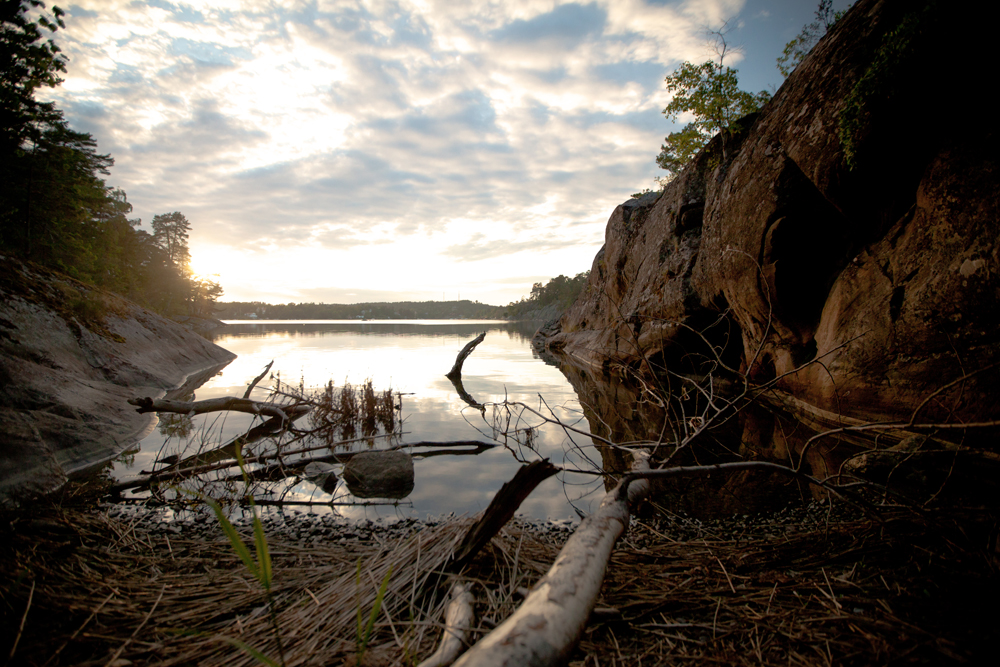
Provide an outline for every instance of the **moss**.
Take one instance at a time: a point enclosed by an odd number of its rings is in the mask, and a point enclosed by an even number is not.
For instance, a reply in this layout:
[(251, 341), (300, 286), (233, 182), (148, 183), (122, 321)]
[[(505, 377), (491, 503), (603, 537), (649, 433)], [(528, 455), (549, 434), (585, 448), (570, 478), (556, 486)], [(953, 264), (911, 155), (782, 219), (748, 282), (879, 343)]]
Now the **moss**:
[(921, 8), (906, 14), (895, 28), (886, 33), (871, 62), (853, 87), (838, 118), (838, 136), (843, 150), (845, 163), (852, 170), (858, 163), (860, 150), (866, 134), (870, 131), (875, 111), (887, 101), (899, 97), (912, 82), (914, 74), (920, 70), (925, 54), (925, 37), (934, 22), (939, 3), (931, 1)]

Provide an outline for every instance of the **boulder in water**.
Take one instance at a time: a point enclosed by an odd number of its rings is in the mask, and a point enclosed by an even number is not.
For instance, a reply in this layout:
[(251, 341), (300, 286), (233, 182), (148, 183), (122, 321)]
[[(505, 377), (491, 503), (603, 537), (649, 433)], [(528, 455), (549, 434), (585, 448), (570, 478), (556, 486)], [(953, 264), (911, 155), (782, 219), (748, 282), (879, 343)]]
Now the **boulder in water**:
[(398, 499), (407, 497), (414, 489), (414, 469), (411, 455), (405, 452), (395, 451), (377, 451), (360, 453), (351, 458), (344, 467), (343, 476), (351, 493), (358, 498), (389, 498)]

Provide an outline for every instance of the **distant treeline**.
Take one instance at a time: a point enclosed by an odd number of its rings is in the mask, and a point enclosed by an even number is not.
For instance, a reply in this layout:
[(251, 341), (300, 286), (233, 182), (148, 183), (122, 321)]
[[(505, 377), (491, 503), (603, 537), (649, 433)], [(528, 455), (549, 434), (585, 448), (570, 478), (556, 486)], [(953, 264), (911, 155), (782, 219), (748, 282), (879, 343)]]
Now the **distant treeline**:
[(589, 278), (590, 270), (580, 273), (572, 278), (560, 275), (550, 280), (547, 284), (537, 283), (533, 284), (530, 296), (517, 302), (512, 302), (504, 308), (504, 317), (511, 319), (525, 319), (533, 313), (554, 305), (560, 310), (565, 310), (574, 302), (586, 286)]
[(371, 319), (375, 320), (396, 319), (529, 319), (537, 312), (554, 304), (563, 309), (573, 302), (587, 283), (589, 271), (578, 274), (572, 279), (561, 275), (544, 284), (534, 283), (530, 296), (504, 306), (495, 306), (467, 300), (455, 301), (398, 302), (344, 304), (302, 303), (270, 304), (258, 301), (216, 303), (214, 315), (220, 319), (317, 320)]
[(467, 300), (458, 301), (398, 302), (346, 304), (305, 303), (269, 304), (261, 302), (233, 302), (217, 303), (214, 315), (220, 319), (310, 320), (377, 319), (501, 319), (504, 308)]
[[(178, 211), (153, 217), (151, 233), (138, 228), (141, 220), (129, 218), (132, 208), (123, 190), (108, 186), (104, 180), (115, 160), (99, 152), (93, 136), (69, 129), (62, 112), (51, 103), (37, 101), (35, 91), (59, 85), (59, 73), (66, 71), (66, 59), (48, 36), (64, 26), (61, 10), (55, 7), (49, 15), (36, 0), (0, 2), (0, 214), (0, 252), (28, 260), (116, 292), (167, 315), (207, 313), (222, 290), (216, 282), (196, 280), (190, 271), (187, 241), (190, 224)], [(31, 10), (38, 12), (37, 20), (31, 20)]]

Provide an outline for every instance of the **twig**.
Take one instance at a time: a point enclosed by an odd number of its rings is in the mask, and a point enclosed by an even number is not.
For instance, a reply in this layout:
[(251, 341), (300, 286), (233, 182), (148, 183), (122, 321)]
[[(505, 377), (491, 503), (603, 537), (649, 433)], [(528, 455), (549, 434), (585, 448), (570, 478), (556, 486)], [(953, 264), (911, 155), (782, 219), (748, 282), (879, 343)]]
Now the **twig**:
[(108, 595), (77, 629), (43, 664), (44, 667), (57, 657), (79, 634), (89, 623), (104, 607), (111, 598), (118, 593), (115, 589)]
[(138, 627), (134, 630), (132, 634), (117, 650), (108, 661), (105, 667), (110, 667), (117, 659), (127, 646), (136, 636), (146, 624), (162, 598), (168, 584), (164, 584), (156, 600)]
[(33, 579), (26, 606), (15, 638), (7, 660), (7, 665), (12, 660), (21, 637), (26, 623), (26, 619), (32, 603), (36, 583), (34, 579)]

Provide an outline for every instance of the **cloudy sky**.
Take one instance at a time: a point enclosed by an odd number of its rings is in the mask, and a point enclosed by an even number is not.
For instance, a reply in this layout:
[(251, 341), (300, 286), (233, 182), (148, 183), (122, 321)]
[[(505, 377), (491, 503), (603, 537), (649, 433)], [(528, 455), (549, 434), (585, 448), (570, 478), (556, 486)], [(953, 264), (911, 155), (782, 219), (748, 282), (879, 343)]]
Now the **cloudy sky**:
[(774, 89), (782, 82), (774, 58), (814, 15), (815, 0), (599, 0), (587, 3), (552, 0), (157, 0), (151, 1), (81, 0), (57, 3), (67, 11), (66, 28), (56, 39), (71, 60), (63, 85), (51, 93), (75, 129), (91, 133), (116, 162), (107, 183), (124, 189), (147, 230), (153, 214), (181, 211), (191, 222), (193, 266), (201, 274), (217, 274), (229, 300), (356, 302), (461, 298), (502, 305), (529, 293), (532, 283), (587, 270), (603, 242), (605, 223), (616, 205), (653, 183), (660, 143), (675, 127), (661, 115), (668, 101), (662, 79), (684, 60), (701, 62), (714, 55), (707, 31), (729, 21), (728, 44), (742, 48), (732, 59), (746, 90)]

